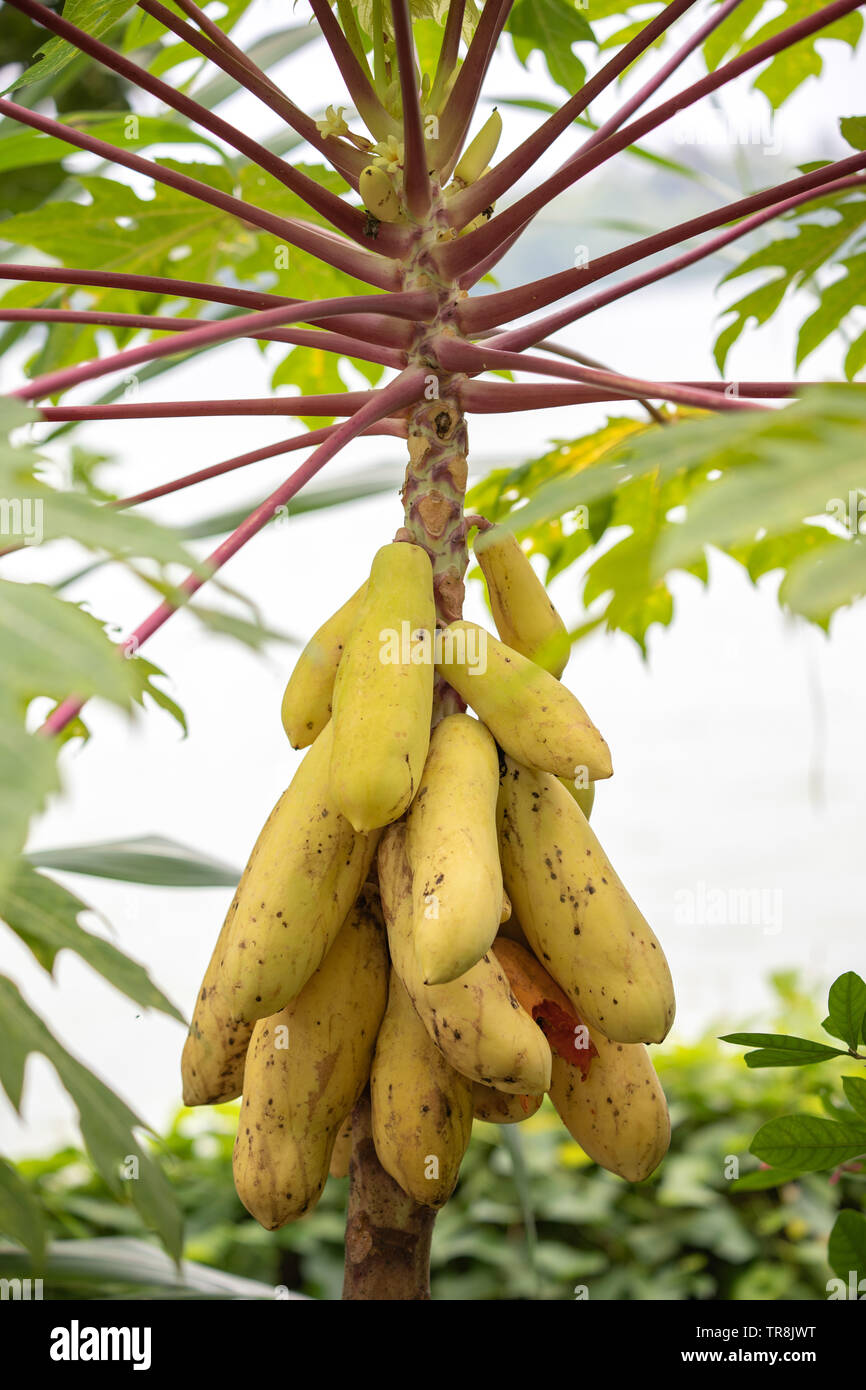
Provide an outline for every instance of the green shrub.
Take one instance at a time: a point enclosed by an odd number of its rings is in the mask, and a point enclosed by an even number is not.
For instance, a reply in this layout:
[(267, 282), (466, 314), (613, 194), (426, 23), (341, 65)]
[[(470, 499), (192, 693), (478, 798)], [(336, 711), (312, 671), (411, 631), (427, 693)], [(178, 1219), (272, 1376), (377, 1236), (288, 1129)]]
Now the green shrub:
[[(855, 1205), (863, 1180), (856, 1172), (832, 1183), (827, 1174), (815, 1174), (768, 1191), (738, 1192), (733, 1178), (759, 1166), (747, 1153), (752, 1136), (767, 1119), (793, 1110), (818, 1113), (846, 1064), (790, 1070), (753, 1071), (710, 1030), (697, 1043), (666, 1044), (655, 1057), (672, 1108), (672, 1149), (655, 1176), (641, 1185), (629, 1185), (590, 1163), (570, 1139), (549, 1105), (519, 1127), (476, 1126), (456, 1194), (437, 1219), (431, 1268), (434, 1300), (572, 1299), (585, 1289), (592, 1300), (658, 1300), (825, 1299), (827, 1238), (840, 1205)], [(245, 1277), (325, 1299), (340, 1298), (347, 1180), (330, 1181), (317, 1211), (296, 1225), (268, 1234), (247, 1216), (234, 1191), (230, 1166), (237, 1106), (180, 1112), (163, 1142), (163, 1159), (186, 1216), (185, 1257)], [(50, 1236), (59, 1240), (147, 1233), (133, 1207), (116, 1202), (80, 1151), (68, 1148), (47, 1158), (22, 1161), (17, 1168), (46, 1213)], [(775, 1025), (814, 1033), (814, 1007), (788, 976), (774, 979), (780, 1012)], [(52, 1280), (52, 1297), (64, 1297), (64, 1290)]]

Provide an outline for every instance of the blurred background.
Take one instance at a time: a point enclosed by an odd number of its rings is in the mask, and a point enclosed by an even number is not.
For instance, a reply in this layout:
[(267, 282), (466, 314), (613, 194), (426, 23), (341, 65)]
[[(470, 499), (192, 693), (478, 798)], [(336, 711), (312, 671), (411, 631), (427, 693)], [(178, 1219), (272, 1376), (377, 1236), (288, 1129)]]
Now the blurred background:
[[(546, 1109), (522, 1126), (522, 1159), (499, 1130), (479, 1125), (456, 1197), (437, 1221), (434, 1298), (567, 1297), (591, 1275), (593, 1298), (824, 1297), (822, 1248), (838, 1198), (822, 1174), (777, 1193), (727, 1197), (725, 1157), (744, 1153), (759, 1122), (819, 1096), (828, 1075), (747, 1073), (739, 1050), (713, 1041), (718, 1034), (779, 1022), (814, 1036), (830, 980), (863, 964), (866, 608), (840, 612), (828, 634), (780, 613), (772, 574), (755, 586), (735, 562), (714, 554), (708, 589), (686, 576), (674, 581), (675, 621), (650, 633), (648, 660), (627, 636), (594, 634), (576, 646), (565, 677), (611, 745), (616, 775), (598, 790), (592, 825), (666, 949), (678, 988), (679, 1018), (657, 1058), (676, 1124), (672, 1155), (652, 1182), (634, 1189), (587, 1163)], [(360, 441), (328, 469), (327, 481), (393, 469), (393, 490), (380, 497), (273, 524), (225, 569), (225, 582), (254, 599), (264, 624), (293, 638), (257, 656), (177, 615), (147, 647), (189, 717), (188, 738), (159, 710), (130, 723), (103, 706), (89, 710), (93, 739), (63, 752), (66, 793), (33, 828), (31, 849), (153, 834), (165, 835), (241, 868), (263, 821), (298, 762), (279, 726), (281, 691), (301, 643), (364, 579), (372, 553), (399, 525), (400, 441)], [(246, 1276), (326, 1297), (339, 1296), (344, 1183), (331, 1182), (319, 1211), (295, 1228), (268, 1236), (245, 1217), (230, 1185), (230, 1110), (179, 1116), (181, 1025), (141, 1012), (66, 952), (50, 980), (4, 929), (3, 964), (61, 1039), (167, 1140), (169, 1160), (191, 1220), (190, 1256)], [(578, 245), (595, 255), (789, 174), (807, 160), (839, 154), (837, 122), (862, 104), (862, 63), (840, 44), (821, 43), (825, 74), (804, 84), (771, 124), (764, 98), (735, 83), (714, 112), (653, 137), (653, 150), (700, 165), (702, 186), (624, 154), (557, 202), (498, 268), (502, 288), (571, 265)], [(560, 337), (616, 369), (650, 377), (711, 379), (719, 310), (749, 286), (714, 292), (729, 263), (717, 257), (587, 319)], [(89, 925), (141, 961), (180, 1010), (188, 1012), (232, 890), (168, 890), (57, 875), (95, 909)], [(138, 1217), (111, 1202), (78, 1157), (75, 1113), (46, 1061), (30, 1061), (23, 1121), (0, 1097), (0, 1138), (54, 1213), (57, 1235), (135, 1234)], [(282, 436), (280, 421), (222, 419), (83, 426), (78, 441), (109, 455), (128, 494)], [(471, 421), (471, 481), (604, 423), (602, 406)], [(274, 357), (247, 343), (221, 347), (141, 391), (141, 399), (266, 395)], [(259, 500), (278, 484), (284, 465), (273, 459), (151, 505), (151, 515), (176, 524)], [(785, 305), (766, 330), (746, 332), (728, 360), (729, 377), (790, 378), (798, 305)], [(124, 634), (153, 606), (142, 586), (113, 567), (67, 591)], [(343, 98), (322, 42), (276, 70), (295, 101), (316, 109)], [(503, 42), (488, 81), (489, 105), (516, 95), (561, 100), (536, 53), (525, 70)], [(6, 561), (8, 578), (54, 580), (81, 563), (75, 547), (55, 546)], [(572, 628), (583, 620), (576, 568), (553, 581), (551, 597)], [(238, 97), (222, 113), (255, 135), (270, 127), (249, 99)], [(503, 153), (528, 134), (532, 119), (503, 105)], [(249, 40), (274, 25), (274, 2), (261, 0), (239, 30)], [(826, 345), (807, 363), (810, 380), (839, 376), (838, 350)], [(486, 621), (483, 590), (471, 581), (465, 615)], [(635, 83), (630, 81), (592, 111), (601, 120)], [(576, 146), (572, 131), (559, 140), (551, 168)], [(702, 73), (698, 62), (677, 74), (677, 87)], [(17, 379), (10, 353), (0, 391)], [(214, 589), (211, 605), (231, 602)]]

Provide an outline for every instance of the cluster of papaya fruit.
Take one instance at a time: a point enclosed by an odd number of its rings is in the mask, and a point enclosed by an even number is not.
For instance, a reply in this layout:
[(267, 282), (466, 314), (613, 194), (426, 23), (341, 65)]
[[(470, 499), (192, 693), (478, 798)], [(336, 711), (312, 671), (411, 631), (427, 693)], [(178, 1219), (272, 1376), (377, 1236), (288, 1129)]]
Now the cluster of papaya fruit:
[(593, 1160), (630, 1181), (641, 1180), (656, 1168), (670, 1141), (667, 1108), (645, 1045), (665, 1038), (675, 1011), (670, 973), (656, 938), (614, 871), (587, 820), (595, 781), (611, 775), (609, 748), (578, 700), (559, 680), (568, 656), (568, 634), (525, 553), (510, 531), (487, 524), (474, 541), (499, 637), (465, 620), (437, 627), (432, 566), (426, 550), (402, 533), (376, 553), (368, 580), (307, 644), (288, 682), (281, 716), (291, 744), (309, 750), (259, 835), (226, 918), (200, 991), (183, 1057), (184, 1099), (193, 1106), (243, 1097), (234, 1157), (235, 1186), (246, 1208), (269, 1230), (299, 1217), (316, 1205), (328, 1175), (347, 1171), (352, 1109), (369, 1084), (375, 1150), (386, 1172), (417, 1202), (439, 1208), (454, 1189), (474, 1119), (517, 1123), (537, 1111), (547, 1092), (572, 1137)]

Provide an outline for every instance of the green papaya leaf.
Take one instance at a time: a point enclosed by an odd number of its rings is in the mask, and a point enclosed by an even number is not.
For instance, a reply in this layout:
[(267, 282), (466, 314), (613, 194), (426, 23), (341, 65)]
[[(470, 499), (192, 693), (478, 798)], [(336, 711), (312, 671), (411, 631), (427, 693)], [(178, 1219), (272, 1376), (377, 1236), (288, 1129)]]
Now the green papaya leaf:
[[(274, 1301), (275, 1285), (256, 1281), (190, 1260), (177, 1264), (152, 1243), (127, 1236), (105, 1236), (83, 1239), (54, 1241), (48, 1246), (43, 1265), (45, 1277), (67, 1298), (118, 1297), (116, 1290), (122, 1290), (122, 1298), (151, 1301), (161, 1299), (201, 1301), (251, 1299)], [(0, 1277), (25, 1276), (33, 1271), (33, 1266), (22, 1252), (0, 1246)], [(282, 1297), (289, 1300), (303, 1300), (305, 1295), (287, 1291)]]
[[(63, 9), (63, 17), (92, 36), (100, 38), (107, 34), (124, 16), (133, 7), (132, 0), (66, 0)], [(39, 50), (37, 61), (24, 71), (5, 91), (10, 91), (57, 75), (81, 56), (79, 50), (66, 40), (57, 36), (51, 36)]]
[(592, 29), (581, 13), (567, 0), (515, 0), (505, 27), (511, 36), (517, 58), (526, 67), (532, 52), (540, 51), (546, 63), (552, 79), (570, 94), (582, 85), (586, 77), (586, 68), (573, 52), (573, 46), (580, 42), (596, 43)]
[(156, 886), (179, 887), (236, 887), (241, 870), (166, 837), (151, 835), (146, 836), (31, 852), (25, 857), (33, 866), (103, 878)]
[(43, 1218), (39, 1205), (30, 1189), (10, 1163), (0, 1156), (0, 1232), (27, 1249), (37, 1270), (41, 1269), (45, 1250), (45, 1230)]
[(853, 117), (855, 116), (841, 118), (839, 123), (842, 136), (851, 147), (856, 150), (866, 150), (866, 116)]
[(81, 914), (89, 910), (85, 904), (54, 880), (38, 872), (29, 863), (21, 862), (12, 881), (0, 891), (0, 918), (28, 944), (39, 943), (50, 953), (50, 970), (57, 952), (64, 949), (72, 950), (113, 986), (142, 1007), (158, 1009), (183, 1023), (183, 1017), (153, 982), (145, 969), (120, 951), (111, 943), (83, 928), (79, 921)]

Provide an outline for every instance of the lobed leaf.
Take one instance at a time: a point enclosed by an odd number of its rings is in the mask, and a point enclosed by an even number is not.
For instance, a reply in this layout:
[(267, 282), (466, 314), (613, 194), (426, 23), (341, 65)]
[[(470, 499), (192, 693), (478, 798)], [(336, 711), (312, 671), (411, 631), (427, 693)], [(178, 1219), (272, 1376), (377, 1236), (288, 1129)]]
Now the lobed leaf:
[(120, 951), (108, 941), (88, 931), (80, 925), (79, 916), (90, 909), (86, 905), (54, 880), (38, 872), (29, 864), (22, 860), (12, 881), (0, 891), (0, 919), (29, 946), (39, 945), (48, 952), (48, 958), (36, 956), (51, 974), (56, 954), (63, 949), (71, 950), (118, 990), (144, 1008), (155, 1008), (184, 1023), (183, 1017), (153, 982), (145, 969)]
[[(102, 38), (112, 30), (133, 7), (133, 0), (66, 0), (62, 12), (65, 19), (93, 37)], [(66, 40), (55, 35), (51, 37), (38, 49), (37, 60), (10, 84), (4, 91), (11, 91), (58, 75), (80, 57), (80, 51)]]
[[(800, 401), (784, 409), (750, 413), (668, 412), (666, 425), (617, 418), (582, 439), (559, 443), (546, 454), (517, 469), (497, 470), (471, 490), (469, 508), (508, 525), (548, 562), (548, 580), (585, 556), (582, 594), (589, 622), (629, 632), (645, 652), (647, 632), (653, 622), (669, 623), (674, 608), (666, 582), (671, 571), (679, 568), (706, 583), (708, 546), (722, 549), (745, 567), (754, 581), (772, 571), (781, 572), (779, 602), (825, 627), (836, 609), (866, 593), (863, 547), (849, 525), (850, 499), (862, 485), (862, 440), (866, 422), (866, 392), (848, 386), (805, 390)], [(629, 531), (601, 555), (593, 550), (609, 529), (622, 526)]]
[(511, 37), (518, 60), (526, 67), (532, 52), (541, 51), (552, 79), (570, 94), (584, 84), (587, 70), (573, 52), (573, 46), (580, 42), (596, 43), (592, 29), (582, 13), (568, 0), (515, 0), (505, 27)]
[[(794, 24), (823, 8), (823, 0), (783, 0), (782, 8), (767, 5), (766, 0), (743, 0), (704, 42), (703, 51), (708, 66), (712, 71), (723, 61), (739, 56)], [(753, 77), (753, 87), (764, 93), (774, 110), (782, 105), (809, 76), (819, 76), (823, 69), (823, 60), (815, 45), (828, 39), (835, 39), (855, 48), (862, 34), (862, 18), (854, 12), (778, 54)], [(770, 9), (773, 17), (760, 24), (756, 24)]]
[[(720, 371), (724, 371), (730, 349), (748, 327), (767, 323), (788, 293), (804, 291), (818, 301), (817, 306), (800, 327), (795, 363), (798, 367), (817, 347), (842, 326), (850, 314), (863, 302), (862, 234), (866, 226), (866, 192), (857, 188), (818, 197), (788, 215), (783, 222), (794, 229), (793, 234), (779, 236), (748, 256), (722, 278), (721, 285), (753, 272), (770, 270), (779, 272), (722, 311), (732, 316), (720, 332), (713, 352)], [(845, 365), (848, 378), (853, 379), (862, 365), (853, 358)], [(857, 254), (844, 258), (845, 248)], [(826, 283), (828, 274), (837, 277)]]

